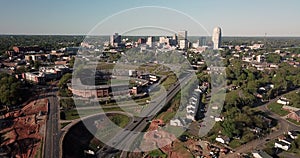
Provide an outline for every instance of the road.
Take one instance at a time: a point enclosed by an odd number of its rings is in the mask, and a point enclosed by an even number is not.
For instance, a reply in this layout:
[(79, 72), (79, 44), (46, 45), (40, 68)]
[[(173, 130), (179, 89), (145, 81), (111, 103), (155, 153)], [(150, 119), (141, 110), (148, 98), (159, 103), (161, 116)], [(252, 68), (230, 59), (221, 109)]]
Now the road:
[[(279, 136), (291, 130), (300, 130), (300, 126), (298, 126), (286, 120), (285, 119), (269, 110), (267, 106), (272, 103), (274, 102), (284, 95), (284, 94), (281, 95), (271, 100), (267, 103), (257, 108), (260, 110), (264, 112), (274, 119), (275, 119), (278, 121), (279, 127), (276, 131), (273, 131), (268, 135), (259, 139), (254, 140), (237, 148), (233, 154), (228, 155), (228, 157), (230, 157), (239, 153), (246, 153), (251, 151), (255, 149), (263, 149), (265, 144), (268, 143), (267, 139), (271, 139), (269, 140), (275, 139)], [(297, 91), (300, 90), (300, 88), (297, 89), (293, 91)]]
[(139, 133), (146, 128), (150, 120), (152, 120), (163, 107), (178, 93), (181, 89), (193, 76), (192, 74), (187, 74), (186, 76), (182, 78), (175, 84), (170, 88), (166, 95), (161, 95), (157, 98), (152, 101), (151, 100), (152, 104), (145, 109), (140, 113), (140, 117), (134, 117), (134, 121), (117, 134), (110, 141), (106, 143), (108, 145), (106, 145), (97, 152), (97, 157), (101, 158), (106, 157), (113, 157), (121, 151), (115, 149), (114, 147), (116, 147), (120, 149), (130, 150), (133, 146), (132, 145), (136, 143), (138, 138), (143, 135), (143, 133)]
[(59, 102), (57, 96), (57, 91), (52, 89), (46, 93), (45, 94), (49, 101), (48, 108), (48, 117), (46, 125), (46, 133), (44, 153), (44, 158), (59, 158), (59, 141), (60, 137), (59, 120)]

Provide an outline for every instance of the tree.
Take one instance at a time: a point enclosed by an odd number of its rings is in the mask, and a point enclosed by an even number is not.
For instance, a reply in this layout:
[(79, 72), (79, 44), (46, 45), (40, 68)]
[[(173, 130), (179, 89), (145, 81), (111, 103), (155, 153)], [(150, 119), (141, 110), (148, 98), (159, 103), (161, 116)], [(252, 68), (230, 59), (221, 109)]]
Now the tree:
[(73, 68), (75, 61), (75, 56), (74, 58), (73, 56), (69, 62), (69, 66), (72, 68)]
[(64, 75), (63, 76), (60, 80), (58, 84), (59, 87), (61, 88), (65, 88), (66, 87), (66, 83), (72, 78), (72, 74), (70, 73), (68, 73)]
[(270, 63), (280, 63), (281, 62), (281, 58), (280, 55), (276, 54), (268, 54), (266, 57), (267, 62)]
[(41, 65), (40, 61), (34, 61), (34, 67), (35, 69), (39, 69), (40, 65)]
[(222, 127), (224, 128), (224, 131), (223, 131), (225, 135), (231, 138), (234, 136), (237, 136), (241, 134), (239, 133), (241, 133), (239, 129), (237, 129), (235, 122), (235, 121), (229, 118), (228, 118), (222, 123)]
[(23, 94), (29, 94), (27, 93), (23, 93), (23, 89), (21, 82), (16, 79), (16, 78), (5, 74), (1, 74), (0, 77), (0, 92), (1, 90), (0, 96), (0, 100), (1, 104), (3, 104), (9, 106), (15, 105), (19, 103), (24, 100), (25, 95)]

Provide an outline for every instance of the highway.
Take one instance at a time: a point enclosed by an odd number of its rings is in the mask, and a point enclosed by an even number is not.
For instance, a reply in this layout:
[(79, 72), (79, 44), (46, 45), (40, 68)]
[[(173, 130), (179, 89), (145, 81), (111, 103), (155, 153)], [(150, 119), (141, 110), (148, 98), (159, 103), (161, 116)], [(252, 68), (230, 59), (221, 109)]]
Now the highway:
[(46, 93), (45, 94), (49, 101), (48, 108), (48, 116), (46, 124), (46, 135), (44, 149), (44, 158), (59, 158), (59, 141), (60, 137), (59, 120), (59, 103), (56, 92), (58, 91), (54, 90), (51, 89)]
[(152, 120), (162, 109), (167, 103), (171, 101), (171, 100), (181, 89), (181, 87), (185, 86), (191, 79), (193, 76), (192, 74), (188, 74), (182, 78), (171, 87), (168, 91), (166, 95), (161, 95), (157, 98), (152, 101), (151, 100), (152, 104), (145, 109), (140, 113), (140, 117), (134, 117), (134, 119), (133, 123), (132, 123), (127, 126), (108, 142), (106, 142), (106, 145), (97, 152), (97, 157), (101, 158), (106, 157), (113, 157), (120, 152), (119, 150), (115, 149), (115, 148), (127, 150), (130, 150), (137, 141), (136, 141), (139, 137), (143, 135), (143, 133), (139, 133), (142, 131), (146, 128), (150, 120)]

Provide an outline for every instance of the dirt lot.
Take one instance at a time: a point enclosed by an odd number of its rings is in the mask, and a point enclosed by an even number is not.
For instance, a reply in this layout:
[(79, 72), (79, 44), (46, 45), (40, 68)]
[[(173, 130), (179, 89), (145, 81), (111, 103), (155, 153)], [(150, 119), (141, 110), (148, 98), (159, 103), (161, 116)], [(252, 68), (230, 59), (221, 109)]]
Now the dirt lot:
[(1, 137), (0, 152), (0, 157), (4, 157), (6, 156), (10, 157), (27, 158), (31, 158), (38, 154), (36, 157), (40, 157), (42, 154), (42, 142), (44, 133), (46, 116), (48, 108), (47, 105), (49, 100), (45, 99), (40, 99), (31, 102), (25, 106), (20, 110), (12, 112), (5, 114), (4, 118), (0, 122), (0, 133)]

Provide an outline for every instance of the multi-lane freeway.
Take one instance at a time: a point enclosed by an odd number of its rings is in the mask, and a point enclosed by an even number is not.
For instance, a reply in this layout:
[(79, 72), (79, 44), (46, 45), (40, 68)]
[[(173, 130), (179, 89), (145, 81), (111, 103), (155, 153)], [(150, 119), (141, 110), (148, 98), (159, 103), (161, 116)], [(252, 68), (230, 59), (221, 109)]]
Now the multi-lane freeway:
[(152, 120), (162, 109), (167, 103), (171, 101), (171, 100), (181, 89), (181, 87), (185, 86), (191, 79), (193, 76), (192, 74), (188, 74), (182, 78), (168, 90), (166, 95), (161, 95), (152, 101), (152, 104), (145, 109), (141, 112), (140, 117), (134, 117), (134, 121), (130, 124), (127, 126), (108, 142), (105, 143), (108, 145), (106, 145), (97, 152), (97, 157), (101, 158), (106, 157), (113, 157), (120, 152), (120, 151), (114, 148), (116, 147), (120, 149), (128, 150), (132, 148), (132, 145), (134, 145), (136, 141), (142, 133), (139, 133), (142, 131), (146, 128), (150, 120)]

